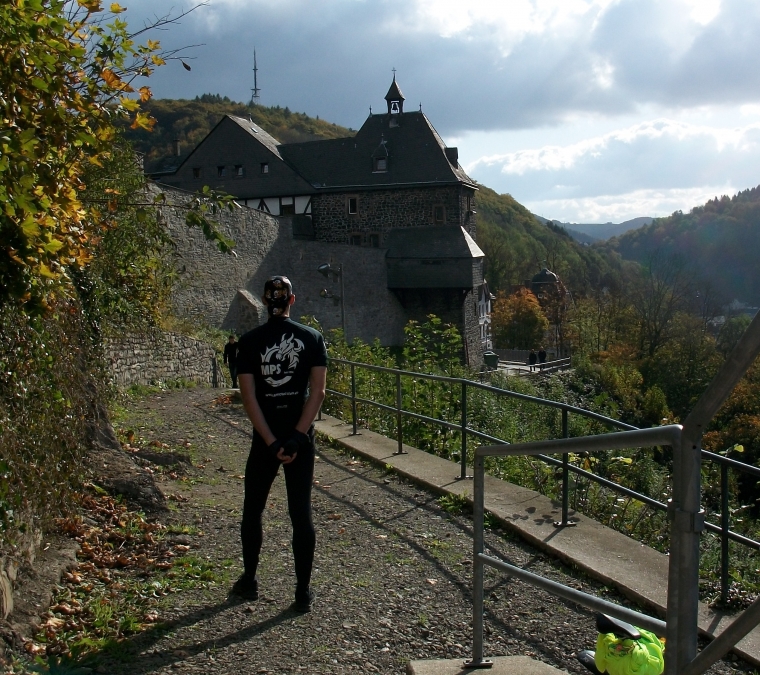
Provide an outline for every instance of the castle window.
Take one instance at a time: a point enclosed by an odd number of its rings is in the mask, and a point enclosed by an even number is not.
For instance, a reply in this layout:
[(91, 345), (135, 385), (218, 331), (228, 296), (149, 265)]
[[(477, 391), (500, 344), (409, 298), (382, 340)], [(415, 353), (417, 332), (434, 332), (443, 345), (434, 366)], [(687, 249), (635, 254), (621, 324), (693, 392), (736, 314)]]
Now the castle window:
[(349, 215), (358, 215), (358, 197), (349, 197), (347, 200), (347, 207)]
[(269, 172), (269, 164), (267, 163), (261, 163), (260, 166), (260, 170), (262, 174), (268, 174)]
[(234, 169), (235, 171), (235, 176), (241, 178), (244, 176), (244, 169), (243, 165), (235, 165)]
[(193, 167), (192, 170), (192, 175), (193, 179), (200, 179), (201, 177), (201, 168), (199, 167)]
[(224, 166), (218, 166), (217, 169), (217, 174), (218, 178), (221, 178), (226, 177), (227, 173), (226, 167)]
[(349, 235), (349, 244), (353, 246), (361, 246), (362, 244), (362, 236), (359, 234), (353, 234)]
[(435, 224), (444, 224), (446, 221), (446, 211), (444, 206), (440, 205), (433, 206), (433, 220)]
[(376, 233), (368, 235), (368, 243), (370, 247), (379, 248), (380, 242), (380, 235)]
[(379, 157), (375, 159), (374, 172), (383, 172), (387, 171), (387, 158)]

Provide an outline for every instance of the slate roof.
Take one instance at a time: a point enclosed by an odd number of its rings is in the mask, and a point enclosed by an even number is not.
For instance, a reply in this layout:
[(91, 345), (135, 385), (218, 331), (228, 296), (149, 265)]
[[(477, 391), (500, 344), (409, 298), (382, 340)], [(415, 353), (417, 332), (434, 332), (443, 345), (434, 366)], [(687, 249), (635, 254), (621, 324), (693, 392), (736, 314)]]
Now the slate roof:
[(388, 233), (386, 244), (388, 248), (386, 258), (395, 259), (452, 259), (483, 258), (485, 254), (467, 232), (460, 226), (443, 226), (436, 226), (395, 228)]
[[(465, 183), (474, 187), (475, 183), (457, 163), (455, 167), (446, 157), (445, 144), (424, 113), (415, 111), (392, 116), (387, 114), (370, 115), (355, 137), (279, 145), (279, 149), (283, 158), (316, 189), (335, 189), (447, 184)], [(388, 154), (388, 163), (386, 172), (373, 172), (373, 154), (384, 139)], [(390, 126), (391, 117), (398, 121), (398, 126)]]
[(280, 145), (279, 141), (270, 135), (260, 127), (254, 123), (250, 119), (229, 115), (227, 117), (238, 125), (268, 149), (281, 160), (282, 158), (279, 149)]

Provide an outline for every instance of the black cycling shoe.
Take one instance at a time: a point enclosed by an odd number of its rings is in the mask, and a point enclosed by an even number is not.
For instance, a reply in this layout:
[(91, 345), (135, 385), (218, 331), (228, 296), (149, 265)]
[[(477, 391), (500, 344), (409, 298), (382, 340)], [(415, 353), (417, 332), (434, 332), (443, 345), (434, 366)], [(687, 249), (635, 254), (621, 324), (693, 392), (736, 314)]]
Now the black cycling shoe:
[(315, 592), (309, 588), (306, 592), (296, 592), (295, 600), (291, 607), (295, 611), (301, 613), (306, 613), (310, 612), (314, 604), (316, 596)]
[(258, 600), (258, 583), (256, 578), (245, 574), (243, 574), (234, 584), (230, 592), (230, 596), (237, 597), (246, 600)]

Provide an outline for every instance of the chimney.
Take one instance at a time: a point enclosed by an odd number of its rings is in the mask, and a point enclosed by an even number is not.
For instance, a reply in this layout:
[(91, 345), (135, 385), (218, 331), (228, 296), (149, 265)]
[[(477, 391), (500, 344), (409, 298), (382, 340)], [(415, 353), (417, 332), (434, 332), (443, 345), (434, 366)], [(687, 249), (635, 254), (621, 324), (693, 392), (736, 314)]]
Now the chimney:
[(458, 166), (458, 147), (449, 147), (445, 149), (445, 154), (448, 160), (454, 167)]
[(181, 147), (180, 140), (178, 139), (174, 139), (173, 141), (174, 151), (174, 155), (178, 157), (181, 156)]

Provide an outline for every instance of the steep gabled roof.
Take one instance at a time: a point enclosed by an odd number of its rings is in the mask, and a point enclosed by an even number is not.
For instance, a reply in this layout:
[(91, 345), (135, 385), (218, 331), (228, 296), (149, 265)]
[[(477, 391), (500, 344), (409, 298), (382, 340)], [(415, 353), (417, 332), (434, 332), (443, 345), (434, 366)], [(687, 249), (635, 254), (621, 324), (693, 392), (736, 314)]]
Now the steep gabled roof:
[[(447, 158), (443, 141), (422, 112), (413, 112), (393, 116), (399, 123), (391, 127), (389, 114), (370, 115), (355, 137), (279, 145), (279, 149), (283, 158), (301, 174), (314, 188), (335, 189), (412, 185), (428, 185), (465, 183), (474, 187), (475, 183), (458, 164), (454, 166)], [(387, 171), (374, 171), (373, 155), (383, 140), (388, 153)]]

